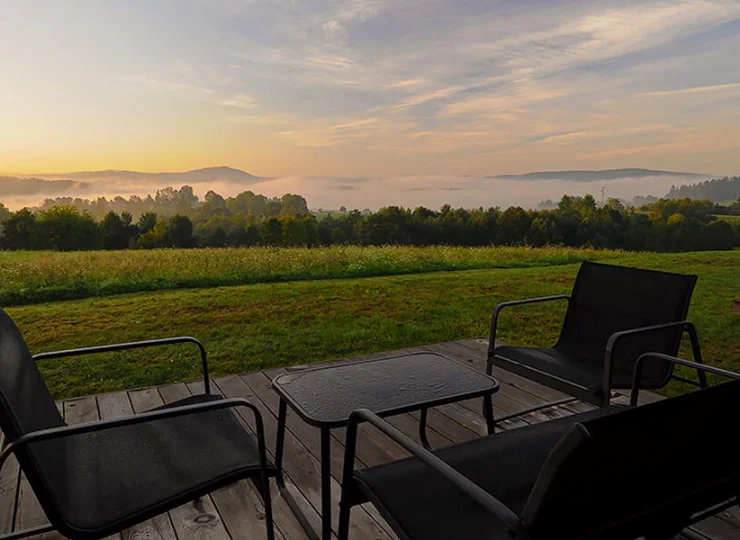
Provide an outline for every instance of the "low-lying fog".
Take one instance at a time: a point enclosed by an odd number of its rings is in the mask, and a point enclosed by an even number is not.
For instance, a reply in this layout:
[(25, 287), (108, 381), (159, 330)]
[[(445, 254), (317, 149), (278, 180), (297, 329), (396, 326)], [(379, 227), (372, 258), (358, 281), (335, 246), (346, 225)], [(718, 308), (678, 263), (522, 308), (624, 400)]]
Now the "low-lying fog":
[(548, 199), (556, 201), (564, 194), (577, 195), (591, 194), (600, 201), (602, 187), (606, 197), (615, 197), (630, 200), (636, 196), (664, 196), (672, 185), (695, 183), (710, 177), (678, 175), (641, 176), (592, 181), (510, 179), (464, 176), (418, 176), (363, 178), (286, 177), (267, 179), (254, 177), (245, 181), (226, 180), (183, 182), (178, 175), (161, 178), (157, 175), (105, 174), (95, 178), (88, 172), (84, 179), (78, 177), (66, 182), (0, 178), (0, 201), (12, 209), (28, 206), (36, 206), (46, 198), (61, 197), (76, 197), (89, 198), (155, 194), (156, 190), (169, 185), (176, 188), (189, 183), (201, 199), (209, 189), (228, 197), (247, 190), (272, 197), (290, 193), (303, 195), (312, 209), (336, 209), (340, 207), (375, 210), (383, 206), (396, 205), (410, 207), (425, 206), (436, 210), (446, 203), (456, 207), (507, 207), (514, 204), (533, 209), (541, 201)]

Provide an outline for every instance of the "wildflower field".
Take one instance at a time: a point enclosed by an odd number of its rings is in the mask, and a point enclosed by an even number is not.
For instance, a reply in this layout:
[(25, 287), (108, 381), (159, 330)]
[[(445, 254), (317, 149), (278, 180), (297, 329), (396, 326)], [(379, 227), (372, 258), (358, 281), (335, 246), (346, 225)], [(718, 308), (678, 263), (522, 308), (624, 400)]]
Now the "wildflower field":
[(321, 248), (294, 248), (274, 247), (140, 250), (61, 252), (38, 251), (0, 252), (0, 305), (6, 306), (169, 289), (197, 288), (291, 281), (380, 276), (458, 270), (535, 267), (567, 264), (589, 260), (619, 259), (625, 257), (623, 252), (554, 247), (548, 248), (493, 247), (475, 248), (438, 246), (428, 247), (387, 246), (383, 247), (336, 246)]

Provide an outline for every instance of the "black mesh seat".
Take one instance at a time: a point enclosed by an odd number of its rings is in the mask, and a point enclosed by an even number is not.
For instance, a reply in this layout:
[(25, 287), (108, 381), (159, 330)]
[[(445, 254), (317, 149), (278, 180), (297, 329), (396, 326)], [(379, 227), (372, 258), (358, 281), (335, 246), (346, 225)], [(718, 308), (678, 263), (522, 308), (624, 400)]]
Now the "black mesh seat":
[[(620, 540), (636, 538), (671, 538), (697, 522), (737, 504), (740, 487), (740, 440), (733, 425), (740, 412), (740, 375), (678, 359), (663, 357), (664, 361), (680, 363), (737, 380), (638, 407), (604, 407), (567, 418), (523, 427), (435, 451), (429, 452), (369, 410), (356, 411), (348, 425), (338, 540), (347, 540), (351, 507), (371, 501), (399, 537), (405, 540), (444, 540), (460, 538), (499, 540), (515, 538), (539, 539)], [(362, 470), (354, 470), (358, 422), (369, 422), (382, 433), (412, 453), (414, 457)], [(701, 420), (687, 425), (689, 418)]]
[[(495, 516), (490, 514), (441, 476), (432, 474), (426, 464), (414, 457), (355, 472), (355, 479), (358, 496), (354, 503), (372, 501), (387, 521), (397, 520), (396, 527), (412, 538), (508, 538), (507, 532), (499, 527)], [(614, 412), (621, 407), (606, 407), (576, 417), (564, 418), (538, 424), (531, 428), (510, 430), (439, 450), (433, 453), (517, 513), (522, 511), (539, 473), (550, 451), (576, 422)], [(498, 528), (500, 535), (491, 536)]]
[(600, 393), (603, 377), (603, 369), (593, 363), (581, 361), (574, 361), (573, 357), (563, 353), (556, 348), (534, 348), (510, 346), (501, 346), (496, 349), (497, 355), (518, 364), (525, 365), (540, 372), (547, 373), (548, 377), (557, 378), (574, 383), (586, 389), (595, 395)]
[[(686, 319), (693, 290), (698, 278), (694, 276), (586, 262), (580, 268), (570, 297), (561, 296), (506, 302), (497, 306), (492, 319), (488, 356), (489, 375), (494, 365), (557, 389), (578, 398), (600, 405), (608, 404), (612, 388), (630, 388), (635, 360), (644, 352), (655, 352), (676, 356), (683, 332), (688, 331), (692, 341), (695, 359), (702, 362), (694, 328)], [(559, 340), (552, 348), (534, 348), (495, 344), (499, 313), (506, 307), (560, 299), (569, 301)], [(673, 374), (673, 365), (656, 360), (648, 366), (642, 384), (644, 388), (660, 388), (666, 385)]]
[[(267, 460), (261, 418), (252, 405), (243, 400), (225, 400), (210, 394), (190, 397), (138, 416), (83, 425), (65, 426), (20, 334), (8, 316), (0, 309), (0, 424), (9, 444), (4, 450), (2, 462), (12, 450), (53, 527), (69, 538), (93, 539), (106, 537), (182, 504), (242, 479), (253, 479), (263, 496), (268, 524), (268, 537), (273, 537), (268, 477), (277, 473)], [(256, 415), (257, 438), (236, 414), (235, 407), (247, 407)]]

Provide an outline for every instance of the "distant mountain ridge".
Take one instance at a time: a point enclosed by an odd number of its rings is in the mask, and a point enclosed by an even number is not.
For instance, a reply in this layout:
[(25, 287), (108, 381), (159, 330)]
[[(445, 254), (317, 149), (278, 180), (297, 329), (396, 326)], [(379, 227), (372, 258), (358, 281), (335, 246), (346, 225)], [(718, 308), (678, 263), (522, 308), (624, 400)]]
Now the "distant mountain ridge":
[(86, 182), (69, 179), (61, 180), (51, 180), (35, 177), (22, 177), (0, 176), (0, 195), (5, 196), (20, 196), (42, 192), (52, 195), (62, 194), (71, 189), (87, 189), (89, 186)]
[(256, 176), (241, 170), (224, 166), (219, 166), (180, 172), (159, 172), (149, 173), (125, 170), (82, 171), (58, 174), (10, 175), (0, 176), (0, 197), (43, 195), (84, 195), (101, 186), (109, 186), (130, 185), (163, 187), (168, 185), (175, 186), (189, 185), (193, 186), (209, 183), (222, 183), (247, 186), (269, 179)]
[(245, 183), (256, 182), (266, 179), (251, 174), (241, 170), (225, 166), (216, 166), (181, 172), (161, 172), (147, 173), (135, 171), (119, 170), (87, 171), (35, 176), (48, 179), (82, 180), (86, 181), (98, 179), (157, 180), (175, 183), (200, 183), (221, 181), (232, 183)]
[(517, 175), (512, 174), (489, 176), (488, 178), (507, 180), (566, 180), (580, 182), (584, 182), (605, 181), (626, 178), (663, 177), (667, 176), (689, 178), (707, 178), (711, 175), (687, 172), (679, 172), (633, 168), (624, 168), (622, 169), (594, 170), (580, 170), (550, 171), (534, 172)]

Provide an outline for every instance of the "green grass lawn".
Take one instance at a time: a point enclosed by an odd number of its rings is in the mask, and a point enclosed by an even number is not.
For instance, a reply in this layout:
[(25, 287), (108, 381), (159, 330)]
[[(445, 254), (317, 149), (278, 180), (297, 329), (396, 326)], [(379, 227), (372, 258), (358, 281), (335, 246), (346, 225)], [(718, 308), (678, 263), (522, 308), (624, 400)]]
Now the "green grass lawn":
[(350, 278), (475, 269), (508, 268), (559, 265), (587, 260), (621, 260), (630, 256), (624, 252), (552, 247), (548, 248), (491, 247), (483, 248), (448, 247), (378, 247), (339, 246), (324, 248), (229, 248), (217, 249), (73, 252), (0, 252), (0, 305), (6, 306), (105, 296), (136, 292), (320, 279)]
[[(8, 308), (34, 352), (182, 334), (201, 338), (208, 350), (213, 376), (289, 364), (302, 363), (470, 337), (486, 335), (492, 308), (501, 300), (569, 292), (579, 264), (554, 266), (456, 271), (351, 279), (332, 279), (150, 292)], [(695, 274), (700, 276), (689, 316), (698, 327), (707, 360), (727, 368), (740, 369), (740, 317), (730, 314), (730, 301), (740, 293), (740, 251), (678, 254), (616, 254), (623, 264)], [(170, 350), (158, 349), (41, 362), (39, 366), (57, 398), (152, 385), (197, 378), (200, 374), (196, 351), (183, 345)], [(562, 320), (562, 306), (542, 304), (509, 311), (501, 327), (501, 339), (524, 344), (550, 344)]]

